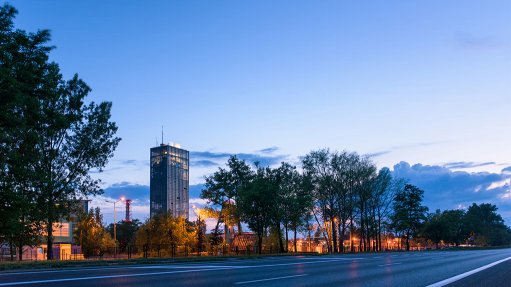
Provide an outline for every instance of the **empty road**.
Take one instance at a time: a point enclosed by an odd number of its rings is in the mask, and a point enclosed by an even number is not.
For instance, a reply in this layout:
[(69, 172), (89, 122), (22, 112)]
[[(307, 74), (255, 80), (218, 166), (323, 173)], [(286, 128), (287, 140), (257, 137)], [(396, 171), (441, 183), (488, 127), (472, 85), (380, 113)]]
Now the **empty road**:
[(315, 256), (277, 257), (250, 260), (232, 259), (218, 262), (185, 263), (150, 265), (133, 265), (114, 267), (99, 267), (51, 270), (41, 271), (0, 272), (0, 286), (166, 286), (280, 286), (453, 286), (511, 286), (511, 248), (494, 250), (415, 252)]

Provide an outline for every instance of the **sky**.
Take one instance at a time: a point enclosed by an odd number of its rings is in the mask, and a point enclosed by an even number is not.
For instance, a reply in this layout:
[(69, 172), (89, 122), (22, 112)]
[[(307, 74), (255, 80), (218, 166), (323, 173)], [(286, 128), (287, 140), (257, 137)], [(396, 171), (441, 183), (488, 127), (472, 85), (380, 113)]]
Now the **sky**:
[(198, 198), (204, 177), (224, 165), (229, 154), (237, 154), (244, 159), (274, 166), (284, 160), (299, 166), (300, 157), (315, 149), (348, 150), (371, 156), (378, 167), (389, 167), (396, 177), (401, 177), (425, 190), (425, 201), (431, 210), (465, 208), (472, 203), (490, 202), (497, 205), (507, 224), (511, 222), (511, 1), (152, 1), (74, 1), (21, 0), (9, 2), (19, 10), (15, 27), (29, 31), (51, 29), (53, 50), (50, 58), (59, 64), (66, 79), (77, 73), (92, 89), (88, 100), (113, 102), (112, 119), (119, 127), (118, 134), (122, 140), (105, 171), (97, 175), (103, 182), (105, 194), (93, 200), (92, 205), (102, 207), (107, 222), (113, 219), (113, 207), (104, 200), (125, 195), (134, 200), (133, 216), (143, 220), (148, 217), (149, 177), (149, 149), (161, 142), (162, 125), (164, 143), (178, 143), (191, 152), (191, 203), (202, 203)]

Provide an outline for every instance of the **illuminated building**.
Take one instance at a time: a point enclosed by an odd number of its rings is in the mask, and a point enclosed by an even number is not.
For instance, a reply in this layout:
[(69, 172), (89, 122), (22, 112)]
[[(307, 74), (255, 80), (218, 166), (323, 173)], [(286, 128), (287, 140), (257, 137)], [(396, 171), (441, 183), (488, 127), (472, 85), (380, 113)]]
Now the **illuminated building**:
[(175, 217), (182, 217), (189, 218), (189, 151), (181, 149), (179, 145), (172, 145), (160, 144), (162, 145), (150, 149), (150, 215), (152, 218), (155, 214), (168, 212)]

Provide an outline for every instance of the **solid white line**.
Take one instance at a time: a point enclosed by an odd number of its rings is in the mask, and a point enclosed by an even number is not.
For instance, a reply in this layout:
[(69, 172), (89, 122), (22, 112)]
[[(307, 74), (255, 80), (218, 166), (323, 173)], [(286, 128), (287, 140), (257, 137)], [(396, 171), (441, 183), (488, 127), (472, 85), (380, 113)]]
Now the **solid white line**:
[(399, 265), (403, 263), (400, 262), (396, 262), (398, 263), (392, 263), (380, 265), (377, 266), (382, 267), (394, 265)]
[(143, 266), (132, 266), (129, 268), (138, 269), (184, 269), (205, 268), (212, 268), (210, 269), (221, 268), (223, 269), (228, 268), (236, 268), (240, 266), (218, 265), (174, 265), (170, 264), (168, 265), (163, 265)]
[[(19, 272), (15, 271), (6, 272), (4, 273), (0, 273), (0, 276), (8, 276), (17, 275), (30, 274), (49, 273), (53, 273), (72, 272), (88, 270), (88, 271), (103, 270), (118, 269), (121, 267), (111, 267), (105, 266), (102, 268), (84, 267), (80, 269), (74, 269), (76, 268), (70, 269), (48, 270), (49, 269), (44, 270), (24, 271)], [(123, 264), (122, 268), (137, 268), (129, 265), (124, 266)]]
[(315, 260), (323, 262), (324, 261), (339, 261), (356, 260), (361, 260), (366, 259), (368, 258), (356, 257), (346, 257), (344, 258), (335, 257), (331, 258), (299, 258), (302, 260)]
[(248, 281), (237, 282), (235, 283), (236, 285), (243, 284), (253, 283), (260, 282), (276, 280), (292, 278), (306, 276), (309, 274), (299, 274), (301, 275), (296, 275), (280, 277), (271, 278), (263, 279)]
[[(326, 263), (330, 263), (334, 261), (343, 261), (343, 259), (338, 259), (336, 260), (315, 261), (301, 262), (287, 263), (275, 264), (244, 266), (235, 266), (214, 268), (172, 271), (155, 272), (147, 273), (127, 274), (111, 275), (97, 276), (87, 277), (65, 278), (60, 279), (40, 280), (19, 282), (1, 283), (0, 282), (0, 286), (12, 286), (26, 284), (48, 283), (70, 281), (88, 280), (113, 278), (142, 276), (171, 274), (180, 273), (199, 272), (219, 270), (236, 269), (258, 268), (271, 267), (283, 266), (302, 265), (311, 264)], [(201, 266), (190, 266), (190, 268), (201, 268)], [(136, 266), (132, 266), (129, 268), (133, 268)], [(85, 272), (88, 269), (84, 269)]]
[(506, 261), (511, 259), (511, 257), (507, 257), (507, 258), (497, 261), (481, 267), (475, 269), (458, 275), (438, 282), (427, 286), (425, 287), (441, 287), (464, 278), (481, 271), (489, 268)]
[[(212, 271), (212, 269), (196, 269), (194, 270), (168, 271), (162, 272), (141, 273), (135, 274), (126, 274), (112, 275), (98, 276), (86, 277), (66, 278), (32, 281), (18, 282), (0, 283), (0, 286), (11, 286), (27, 284), (50, 283), (58, 282), (75, 281), (83, 280), (106, 279), (113, 278), (130, 277), (145, 276), (156, 275), (175, 274), (182, 273), (199, 272), (208, 271)], [(230, 269), (228, 268), (222, 268), (225, 269)]]

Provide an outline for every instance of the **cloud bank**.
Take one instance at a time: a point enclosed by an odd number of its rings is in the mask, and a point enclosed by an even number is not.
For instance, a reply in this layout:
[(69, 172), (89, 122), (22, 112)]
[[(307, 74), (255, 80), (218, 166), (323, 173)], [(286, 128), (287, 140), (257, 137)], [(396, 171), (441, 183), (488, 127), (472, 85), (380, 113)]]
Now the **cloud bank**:
[(257, 151), (253, 153), (230, 153), (222, 152), (200, 151), (192, 151), (190, 154), (191, 163), (190, 161), (190, 166), (201, 167), (205, 167), (224, 166), (227, 160), (230, 156), (235, 155), (240, 159), (244, 160), (251, 164), (257, 162), (263, 166), (271, 166), (279, 163), (284, 160), (288, 157), (287, 155), (277, 154), (275, 153), (280, 149), (277, 147), (269, 147)]
[[(437, 165), (427, 165), (417, 164), (411, 165), (406, 162), (400, 162), (394, 166), (393, 172), (394, 178), (402, 178), (425, 191), (424, 198), (424, 202), (429, 208), (431, 213), (437, 209), (455, 209), (461, 207), (466, 207), (474, 203), (481, 203), (486, 202), (494, 204), (499, 208), (499, 212), (503, 217), (508, 225), (511, 224), (511, 174), (504, 172), (505, 168), (502, 173), (497, 173), (481, 172), (473, 173), (462, 171), (453, 171), (452, 169), (468, 168), (481, 165), (472, 163), (452, 163), (441, 166)], [(494, 164), (492, 163), (482, 163), (485, 164)]]

